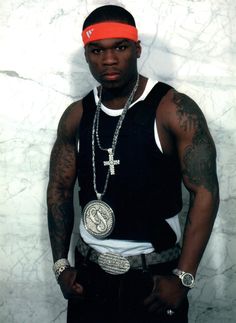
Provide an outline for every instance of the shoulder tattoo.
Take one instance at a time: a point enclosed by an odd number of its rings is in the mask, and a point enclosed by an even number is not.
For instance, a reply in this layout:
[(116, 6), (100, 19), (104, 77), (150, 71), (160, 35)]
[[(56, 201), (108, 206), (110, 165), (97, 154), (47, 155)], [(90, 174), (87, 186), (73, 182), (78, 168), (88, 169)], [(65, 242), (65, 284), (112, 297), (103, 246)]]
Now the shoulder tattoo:
[(174, 92), (173, 100), (176, 105), (176, 112), (179, 122), (179, 126), (184, 132), (188, 132), (192, 137), (191, 143), (185, 147), (182, 159), (183, 169), (183, 175), (187, 177), (190, 183), (197, 186), (203, 186), (211, 192), (214, 190), (216, 178), (216, 169), (215, 160), (216, 156), (215, 147), (211, 137), (203, 114), (197, 105), (192, 99), (185, 95), (177, 92)]

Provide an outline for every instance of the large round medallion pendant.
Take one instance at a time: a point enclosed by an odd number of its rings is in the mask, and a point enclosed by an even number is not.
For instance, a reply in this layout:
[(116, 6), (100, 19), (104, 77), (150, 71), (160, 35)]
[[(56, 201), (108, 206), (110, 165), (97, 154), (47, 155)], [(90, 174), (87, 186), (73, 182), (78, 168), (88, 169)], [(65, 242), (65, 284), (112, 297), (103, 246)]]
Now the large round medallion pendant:
[(99, 239), (102, 239), (110, 235), (114, 228), (115, 220), (115, 218), (114, 213), (112, 209), (108, 204), (103, 201), (99, 200), (93, 200), (86, 204), (83, 210), (83, 215), (82, 217), (85, 228), (90, 234)]

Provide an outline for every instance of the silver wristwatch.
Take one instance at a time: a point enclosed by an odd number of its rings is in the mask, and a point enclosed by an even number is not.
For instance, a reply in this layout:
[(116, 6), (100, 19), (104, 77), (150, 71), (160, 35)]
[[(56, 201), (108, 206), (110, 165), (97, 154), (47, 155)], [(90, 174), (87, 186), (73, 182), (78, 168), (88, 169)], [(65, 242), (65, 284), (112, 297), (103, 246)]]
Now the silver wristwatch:
[(179, 277), (182, 283), (185, 287), (192, 288), (194, 287), (195, 280), (193, 275), (190, 273), (185, 272), (180, 270), (181, 269), (175, 269), (173, 270), (173, 274), (174, 274)]

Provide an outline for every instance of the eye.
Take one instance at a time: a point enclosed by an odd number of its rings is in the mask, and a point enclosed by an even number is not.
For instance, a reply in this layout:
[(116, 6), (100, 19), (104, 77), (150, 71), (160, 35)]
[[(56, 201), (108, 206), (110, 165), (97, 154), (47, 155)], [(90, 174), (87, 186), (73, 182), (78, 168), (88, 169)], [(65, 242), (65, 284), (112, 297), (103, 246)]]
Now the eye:
[(91, 51), (92, 53), (97, 55), (101, 53), (102, 53), (102, 49), (100, 48), (95, 48), (91, 49)]
[(120, 46), (116, 46), (116, 50), (119, 51), (124, 51), (128, 48), (127, 47), (126, 45), (118, 45)]

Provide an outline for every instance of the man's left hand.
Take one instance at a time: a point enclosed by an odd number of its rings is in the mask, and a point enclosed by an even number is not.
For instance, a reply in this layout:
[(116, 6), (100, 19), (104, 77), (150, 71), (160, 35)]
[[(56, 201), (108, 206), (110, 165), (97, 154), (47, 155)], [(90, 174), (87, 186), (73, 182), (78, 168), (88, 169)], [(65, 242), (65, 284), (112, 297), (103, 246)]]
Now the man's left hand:
[(183, 286), (179, 278), (175, 275), (163, 276), (156, 275), (153, 277), (154, 283), (152, 292), (144, 301), (144, 305), (147, 306), (149, 312), (153, 312), (160, 313), (169, 309), (176, 310), (181, 304), (186, 297), (187, 293), (188, 293), (189, 289)]

